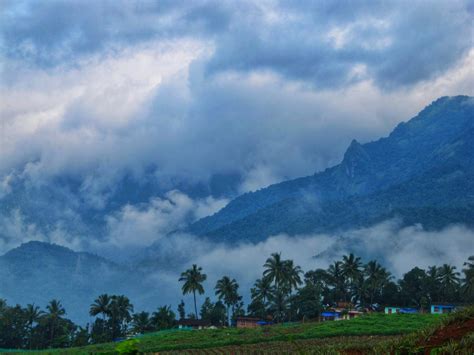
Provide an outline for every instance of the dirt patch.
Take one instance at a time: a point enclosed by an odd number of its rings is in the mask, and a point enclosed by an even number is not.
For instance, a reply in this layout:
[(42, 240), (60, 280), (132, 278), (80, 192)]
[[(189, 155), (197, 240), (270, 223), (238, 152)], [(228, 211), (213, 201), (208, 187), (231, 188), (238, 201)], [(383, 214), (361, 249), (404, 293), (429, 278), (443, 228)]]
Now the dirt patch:
[(463, 322), (458, 322), (450, 324), (435, 331), (436, 332), (425, 341), (419, 345), (425, 350), (425, 354), (429, 354), (432, 349), (444, 345), (450, 341), (454, 340), (455, 341), (459, 340), (469, 333), (474, 332), (474, 318)]

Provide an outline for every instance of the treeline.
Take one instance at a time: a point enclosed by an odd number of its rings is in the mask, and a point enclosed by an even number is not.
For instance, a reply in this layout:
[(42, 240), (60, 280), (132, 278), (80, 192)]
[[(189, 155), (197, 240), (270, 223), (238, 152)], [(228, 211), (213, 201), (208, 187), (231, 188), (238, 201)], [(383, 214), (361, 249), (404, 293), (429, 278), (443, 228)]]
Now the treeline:
[(312, 270), (305, 272), (291, 260), (284, 260), (279, 253), (274, 253), (265, 262), (262, 275), (250, 290), (251, 301), (245, 309), (237, 280), (224, 276), (218, 280), (212, 292), (215, 297), (215, 302), (208, 296), (198, 308), (198, 296), (206, 293), (204, 286), (207, 276), (196, 264), (181, 274), (182, 292), (193, 296), (193, 311), (187, 314), (182, 299), (177, 308), (177, 316), (170, 306), (161, 306), (154, 312), (134, 312), (134, 308), (128, 297), (121, 295), (101, 295), (90, 305), (89, 314), (96, 319), (91, 323), (82, 328), (66, 318), (66, 311), (59, 301), (53, 299), (43, 311), (36, 305), (18, 306), (8, 306), (5, 301), (0, 300), (0, 348), (37, 349), (81, 346), (111, 341), (131, 334), (151, 332), (176, 327), (177, 319), (198, 318), (208, 324), (219, 326), (231, 325), (236, 317), (246, 315), (281, 322), (317, 318), (322, 310), (339, 302), (349, 302), (359, 309), (381, 310), (384, 305), (409, 306), (426, 309), (433, 303), (455, 302), (474, 303), (474, 256), (469, 257), (460, 273), (453, 265), (431, 266), (425, 270), (417, 267), (404, 274), (400, 280), (395, 280), (391, 273), (376, 261), (362, 263), (361, 258), (348, 254), (325, 269)]

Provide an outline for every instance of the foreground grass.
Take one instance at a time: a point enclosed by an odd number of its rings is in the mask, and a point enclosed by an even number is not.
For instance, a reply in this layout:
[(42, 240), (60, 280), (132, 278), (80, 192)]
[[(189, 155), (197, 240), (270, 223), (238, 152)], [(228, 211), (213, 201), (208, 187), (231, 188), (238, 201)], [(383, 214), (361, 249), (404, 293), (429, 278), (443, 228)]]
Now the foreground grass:
[[(315, 340), (329, 338), (339, 339), (337, 343), (341, 344), (341, 337), (391, 336), (412, 333), (420, 329), (435, 325), (439, 322), (440, 317), (428, 314), (406, 314), (400, 315), (370, 314), (353, 320), (332, 322), (278, 325), (253, 329), (239, 329), (235, 328), (210, 330), (175, 330), (152, 333), (139, 337), (138, 350), (144, 353), (148, 353), (169, 351), (173, 352), (194, 349), (206, 349), (257, 344), (261, 343), (262, 346), (274, 346), (273, 342), (281, 342), (289, 344), (297, 349), (300, 345), (306, 347), (305, 343), (310, 344), (307, 340)], [(80, 348), (62, 349), (34, 352), (40, 354), (114, 354), (117, 343), (106, 343), (108, 344), (94, 345)], [(361, 340), (365, 345), (367, 340)], [(352, 338), (353, 341), (360, 338)]]

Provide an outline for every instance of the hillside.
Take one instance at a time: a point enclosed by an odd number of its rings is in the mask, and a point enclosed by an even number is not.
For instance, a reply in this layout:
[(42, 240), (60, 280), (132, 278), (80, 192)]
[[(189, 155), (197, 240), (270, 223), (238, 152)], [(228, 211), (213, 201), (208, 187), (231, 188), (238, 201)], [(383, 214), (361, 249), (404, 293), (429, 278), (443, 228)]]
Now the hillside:
[[(0, 257), (0, 298), (20, 304), (34, 303), (43, 307), (53, 298), (60, 299), (67, 311), (70, 318), (85, 324), (87, 317), (87, 308), (100, 293), (133, 294), (142, 286), (139, 274), (124, 267), (92, 254), (74, 251), (54, 244), (39, 242), (28, 242)], [(135, 296), (140, 300), (144, 297)]]
[(420, 223), (429, 229), (438, 229), (452, 223), (474, 224), (474, 109), (473, 98), (465, 96), (439, 98), (408, 122), (399, 124), (389, 136), (363, 145), (354, 140), (347, 150), (341, 163), (320, 173), (270, 186), (255, 192), (245, 194), (232, 201), (223, 209), (214, 215), (204, 218), (189, 226), (187, 232), (230, 242), (246, 241), (257, 242), (277, 233), (300, 234), (318, 232), (334, 232), (371, 225), (388, 218), (399, 217), (407, 224)]

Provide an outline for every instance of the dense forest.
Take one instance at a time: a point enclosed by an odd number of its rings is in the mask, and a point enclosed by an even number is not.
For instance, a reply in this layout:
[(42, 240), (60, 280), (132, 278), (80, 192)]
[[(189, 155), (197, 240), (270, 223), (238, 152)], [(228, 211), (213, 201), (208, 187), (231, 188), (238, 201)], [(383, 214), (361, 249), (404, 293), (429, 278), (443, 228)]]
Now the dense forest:
[(177, 308), (177, 314), (168, 306), (161, 306), (154, 312), (136, 312), (129, 298), (123, 295), (111, 295), (103, 294), (97, 297), (90, 306), (89, 315), (94, 318), (93, 322), (83, 327), (77, 325), (67, 318), (67, 313), (59, 300), (52, 300), (44, 310), (34, 304), (10, 306), (5, 300), (0, 300), (0, 348), (35, 349), (68, 347), (107, 342), (130, 335), (172, 328), (176, 326), (178, 319), (199, 318), (207, 324), (218, 326), (231, 326), (237, 316), (246, 315), (281, 322), (308, 320), (316, 320), (322, 311), (338, 302), (351, 302), (356, 310), (379, 311), (386, 305), (411, 306), (425, 311), (431, 303), (474, 303), (474, 256), (469, 257), (460, 273), (453, 265), (431, 266), (425, 270), (415, 267), (396, 281), (390, 272), (375, 260), (364, 264), (360, 258), (350, 254), (335, 262), (326, 269), (318, 269), (305, 272), (291, 260), (284, 260), (280, 253), (274, 253), (265, 261), (263, 273), (251, 289), (251, 301), (245, 309), (237, 280), (224, 276), (218, 280), (213, 290), (214, 300), (207, 296), (198, 308), (199, 296), (207, 294), (203, 284), (207, 277), (200, 266), (194, 265), (180, 275), (183, 294), (193, 294), (192, 311), (187, 314), (185, 305), (182, 299)]

